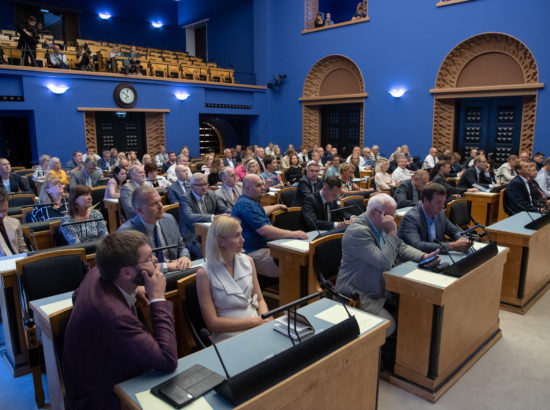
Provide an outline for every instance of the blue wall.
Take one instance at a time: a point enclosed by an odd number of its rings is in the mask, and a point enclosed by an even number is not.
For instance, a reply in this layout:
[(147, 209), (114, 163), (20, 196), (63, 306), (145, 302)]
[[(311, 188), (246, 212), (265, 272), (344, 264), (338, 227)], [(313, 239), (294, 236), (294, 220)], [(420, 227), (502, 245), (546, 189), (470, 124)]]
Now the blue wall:
[[(300, 141), (302, 129), (302, 107), (298, 100), (301, 96), (305, 79), (312, 66), (323, 57), (333, 54), (342, 54), (353, 60), (362, 72), (368, 97), (365, 106), (365, 141), (367, 145), (380, 144), (383, 152), (390, 154), (396, 145), (406, 143), (412, 145), (413, 153), (419, 155), (426, 153), (431, 143), (433, 111), (433, 96), (428, 92), (434, 85), (438, 69), (445, 57), (457, 44), (470, 37), (483, 32), (504, 32), (524, 42), (534, 55), (538, 64), (540, 82), (544, 82), (550, 75), (550, 54), (548, 50), (550, 3), (542, 0), (518, 3), (514, 0), (480, 0), (437, 8), (436, 0), (417, 2), (406, 0), (395, 0), (390, 4), (378, 1), (368, 2), (371, 21), (303, 35), (304, 2), (293, 0), (278, 0), (275, 5), (270, 0), (255, 0), (255, 18), (259, 9), (268, 16), (265, 32), (255, 29), (255, 35), (258, 31), (266, 38), (255, 39), (255, 53), (264, 52), (266, 57), (256, 59), (267, 78), (278, 72), (288, 74), (284, 85), (275, 92), (268, 90), (266, 121), (270, 134), (261, 141), (250, 141), (264, 144), (268, 138), (277, 138), (281, 146)], [(539, 92), (535, 145), (535, 149), (550, 154), (550, 117), (542, 114), (550, 109), (546, 88)], [(409, 89), (402, 99), (394, 99), (388, 95), (388, 90), (399, 83)]]

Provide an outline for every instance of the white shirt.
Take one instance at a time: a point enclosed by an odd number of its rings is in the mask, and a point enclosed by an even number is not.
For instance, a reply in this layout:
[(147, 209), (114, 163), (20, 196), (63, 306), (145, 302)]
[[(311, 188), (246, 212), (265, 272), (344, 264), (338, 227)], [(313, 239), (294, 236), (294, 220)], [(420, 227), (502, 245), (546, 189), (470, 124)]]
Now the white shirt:
[(440, 160), (436, 157), (432, 157), (432, 156), (428, 154), (425, 159), (423, 165), (423, 169), (431, 169), (435, 167), (435, 166), (439, 161)]
[(398, 167), (393, 172), (391, 176), (393, 180), (396, 184), (404, 181), (409, 180), (412, 178), (411, 172), (407, 169), (405, 167), (405, 169)]
[[(176, 173), (175, 171), (177, 164), (172, 164), (168, 169), (166, 175), (166, 179), (171, 182), (175, 182), (177, 179)], [(192, 175), (191, 171), (188, 166), (187, 169), (188, 175)]]
[(535, 179), (536, 181), (539, 185), (541, 189), (547, 197), (550, 197), (550, 173), (548, 173), (543, 167), (538, 173), (536, 178)]

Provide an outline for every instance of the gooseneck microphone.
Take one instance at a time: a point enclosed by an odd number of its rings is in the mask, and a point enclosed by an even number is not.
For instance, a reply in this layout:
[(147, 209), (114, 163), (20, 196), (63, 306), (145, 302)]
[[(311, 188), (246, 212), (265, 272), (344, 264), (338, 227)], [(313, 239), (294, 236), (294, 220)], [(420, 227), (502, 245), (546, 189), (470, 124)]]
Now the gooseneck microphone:
[(341, 294), (335, 290), (334, 286), (331, 281), (327, 280), (323, 277), (321, 277), (321, 282), (320, 284), (322, 289), (336, 298), (342, 304), (348, 315), (348, 317), (352, 317), (348, 309), (347, 308), (346, 303), (350, 303), (350, 298), (347, 297)]
[(214, 348), (221, 364), (225, 373), (227, 379), (231, 378), (230, 377), (228, 373), (223, 360), (214, 341), (213, 340), (210, 333), (207, 328), (202, 328), (200, 331), (200, 335), (202, 338), (210, 341)]
[(316, 238), (320, 237), (321, 235), (321, 233), (316, 223), (314, 218), (309, 215), (302, 213), (306, 219), (310, 222), (311, 222), (318, 234)]

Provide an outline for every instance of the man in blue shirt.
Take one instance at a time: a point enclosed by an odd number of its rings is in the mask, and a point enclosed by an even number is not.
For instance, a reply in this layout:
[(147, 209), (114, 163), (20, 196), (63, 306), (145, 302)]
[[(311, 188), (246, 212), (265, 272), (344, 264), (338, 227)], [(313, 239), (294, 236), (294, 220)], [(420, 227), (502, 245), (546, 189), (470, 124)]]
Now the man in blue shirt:
[(267, 244), (268, 240), (281, 239), (307, 239), (308, 237), (306, 233), (302, 231), (292, 231), (282, 229), (272, 226), (269, 219), (269, 215), (276, 210), (282, 209), (287, 210), (286, 206), (279, 204), (270, 206), (262, 207), (259, 202), (261, 197), (264, 193), (265, 187), (264, 183), (258, 174), (247, 174), (243, 180), (243, 189), (242, 194), (237, 201), (232, 210), (231, 215), (237, 218), (241, 221), (242, 235), (245, 241), (243, 246), (246, 253), (254, 260), (258, 274), (271, 277), (278, 277), (279, 273), (278, 267), (271, 256)]
[(266, 155), (264, 158), (264, 162), (266, 171), (261, 173), (261, 177), (266, 181), (271, 180), (272, 182), (270, 186), (273, 188), (277, 188), (279, 189), (283, 187), (280, 177), (275, 171), (279, 168), (278, 161), (274, 156), (270, 155)]

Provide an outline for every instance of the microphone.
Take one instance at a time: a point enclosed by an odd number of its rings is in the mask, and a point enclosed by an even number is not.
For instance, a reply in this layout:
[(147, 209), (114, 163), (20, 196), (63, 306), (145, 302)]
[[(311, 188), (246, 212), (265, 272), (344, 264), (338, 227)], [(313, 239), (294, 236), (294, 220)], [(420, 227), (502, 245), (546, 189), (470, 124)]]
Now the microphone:
[(167, 249), (176, 248), (178, 247), (178, 244), (173, 244), (175, 245), (169, 245), (162, 247), (153, 248), (152, 251), (154, 253), (158, 251), (163, 251)]
[[(478, 222), (471, 216), (470, 215), (470, 220), (480, 227), (483, 231), (486, 236), (487, 234), (487, 238), (488, 236), (489, 241), (492, 241), (489, 234), (485, 229), (486, 227)], [(480, 234), (480, 238), (482, 237)]]
[(434, 238), (434, 242), (440, 245), (440, 250), (445, 250), (447, 255), (448, 255), (454, 265), (456, 263), (454, 259), (452, 257), (450, 253), (450, 249), (448, 250), (446, 249), (444, 244), (438, 240), (439, 239)]
[(352, 316), (347, 308), (346, 303), (349, 303), (351, 299), (341, 294), (335, 290), (334, 286), (331, 281), (327, 280), (321, 275), (321, 288), (341, 302), (349, 317), (351, 318)]
[(318, 234), (316, 238), (315, 239), (321, 236), (321, 233), (316, 223), (315, 224), (315, 219), (309, 215), (302, 213), (306, 219), (310, 222), (311, 222)]
[(230, 377), (228, 373), (223, 360), (219, 352), (217, 347), (212, 338), (210, 333), (207, 328), (202, 328), (200, 331), (200, 335), (203, 340), (209, 340), (213, 346), (225, 373), (227, 379), (231, 378)]

